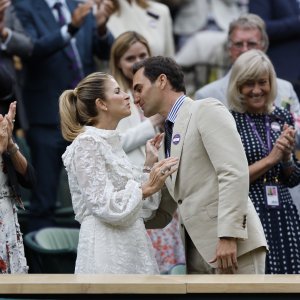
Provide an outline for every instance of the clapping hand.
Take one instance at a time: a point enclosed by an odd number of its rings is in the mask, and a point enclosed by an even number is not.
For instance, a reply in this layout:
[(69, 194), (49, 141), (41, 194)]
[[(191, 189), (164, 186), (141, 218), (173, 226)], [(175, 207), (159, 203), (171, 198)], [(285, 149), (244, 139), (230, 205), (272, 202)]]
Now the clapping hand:
[(12, 138), (13, 131), (16, 114), (16, 106), (17, 102), (15, 101), (10, 104), (8, 113), (5, 116), (5, 117), (7, 121), (7, 135), (8, 141), (7, 150), (9, 151), (11, 147), (14, 147), (14, 142)]
[(84, 21), (86, 17), (90, 12), (91, 11), (94, 4), (94, 2), (90, 0), (83, 3), (81, 3), (77, 6), (72, 15), (72, 20), (71, 22), (74, 27), (79, 28), (80, 28)]
[(4, 23), (4, 17), (6, 9), (11, 5), (11, 1), (9, 0), (0, 0), (0, 34), (2, 37), (4, 26), (5, 28)]
[(294, 128), (293, 127), (286, 124), (284, 124), (283, 129), (283, 130), (280, 136), (276, 141), (276, 147), (281, 150), (282, 154), (282, 160), (284, 161), (288, 161), (290, 158), (292, 153), (293, 153), (295, 145), (295, 138), (296, 132)]
[(0, 152), (1, 154), (5, 152), (7, 150), (8, 142), (8, 132), (7, 128), (8, 124), (7, 125), (7, 120), (1, 113), (0, 115)]
[(95, 15), (97, 23), (98, 31), (100, 35), (105, 34), (106, 30), (106, 24), (109, 18), (113, 13), (115, 11), (115, 7), (112, 1), (110, 0), (99, 0), (95, 1), (96, 6)]

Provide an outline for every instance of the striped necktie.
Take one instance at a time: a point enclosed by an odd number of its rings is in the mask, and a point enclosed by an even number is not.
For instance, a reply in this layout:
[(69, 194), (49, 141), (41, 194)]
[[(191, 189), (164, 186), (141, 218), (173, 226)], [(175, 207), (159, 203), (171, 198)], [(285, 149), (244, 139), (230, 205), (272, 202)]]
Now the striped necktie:
[[(67, 54), (71, 61), (71, 67), (73, 78), (73, 79), (70, 85), (70, 88), (75, 88), (80, 80), (83, 78), (83, 74), (74, 49), (71, 43), (71, 41), (65, 48), (65, 50)], [(60, 2), (56, 2), (53, 7), (56, 10), (58, 14), (58, 22), (61, 27), (65, 25), (66, 25), (66, 20), (62, 10), (62, 3)]]

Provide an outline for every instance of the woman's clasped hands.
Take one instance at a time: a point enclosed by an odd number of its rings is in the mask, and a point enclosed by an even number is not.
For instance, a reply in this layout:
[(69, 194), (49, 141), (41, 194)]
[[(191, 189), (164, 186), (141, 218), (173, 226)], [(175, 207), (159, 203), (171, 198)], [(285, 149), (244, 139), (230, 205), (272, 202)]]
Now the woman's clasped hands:
[(14, 143), (12, 139), (12, 135), (14, 124), (16, 112), (16, 101), (15, 101), (10, 104), (8, 113), (4, 116), (0, 113), (0, 153), (2, 153), (6, 151), (9, 151), (10, 148)]
[(286, 124), (285, 124), (282, 132), (278, 139), (276, 141), (275, 146), (272, 151), (276, 152), (276, 155), (279, 163), (281, 161), (286, 161), (290, 160), (295, 147), (295, 136), (296, 132), (294, 128), (293, 127)]

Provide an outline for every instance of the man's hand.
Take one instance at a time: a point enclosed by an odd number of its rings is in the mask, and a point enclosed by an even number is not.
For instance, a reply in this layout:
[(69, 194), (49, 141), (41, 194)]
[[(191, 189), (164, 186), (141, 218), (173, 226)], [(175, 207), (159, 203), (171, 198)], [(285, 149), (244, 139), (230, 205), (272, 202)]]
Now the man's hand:
[(106, 25), (109, 19), (109, 18), (113, 13), (115, 9), (115, 7), (112, 1), (110, 0), (104, 0), (100, 1), (96, 1), (96, 7), (95, 16), (97, 24), (99, 35), (104, 35), (106, 32)]
[(74, 27), (79, 28), (80, 28), (82, 24), (83, 24), (86, 17), (90, 12), (91, 11), (94, 4), (94, 2), (92, 1), (88, 1), (84, 3), (80, 3), (74, 11), (72, 15), (72, 19), (71, 23)]
[(11, 1), (9, 0), (0, 0), (0, 16), (4, 15), (6, 8), (10, 6), (11, 5)]
[(11, 5), (11, 1), (9, 0), (0, 0), (0, 36), (4, 41), (7, 35), (5, 31), (4, 17), (6, 9)]
[(216, 252), (216, 256), (208, 263), (213, 263), (217, 262), (217, 270), (219, 274), (234, 274), (237, 269), (238, 269), (237, 256), (237, 241), (235, 238), (227, 237), (221, 237), (218, 242)]

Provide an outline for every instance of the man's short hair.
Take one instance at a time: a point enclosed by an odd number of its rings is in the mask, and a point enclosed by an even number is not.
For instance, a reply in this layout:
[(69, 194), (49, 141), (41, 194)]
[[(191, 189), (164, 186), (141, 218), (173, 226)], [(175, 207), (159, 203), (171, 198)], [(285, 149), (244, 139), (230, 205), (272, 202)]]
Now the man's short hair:
[(168, 57), (159, 56), (155, 56), (146, 59), (142, 61), (138, 62), (133, 65), (133, 74), (135, 74), (139, 69), (144, 68), (144, 75), (149, 79), (151, 83), (154, 83), (161, 74), (165, 74), (172, 87), (172, 91), (173, 90), (177, 92), (182, 92), (186, 93), (186, 90), (184, 82), (184, 75), (181, 68), (172, 58)]

